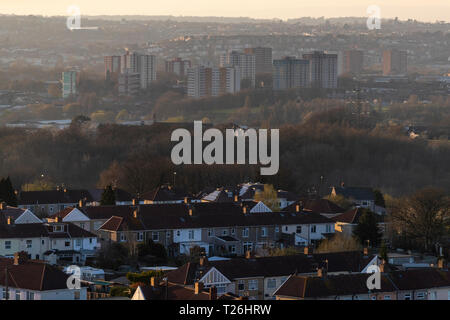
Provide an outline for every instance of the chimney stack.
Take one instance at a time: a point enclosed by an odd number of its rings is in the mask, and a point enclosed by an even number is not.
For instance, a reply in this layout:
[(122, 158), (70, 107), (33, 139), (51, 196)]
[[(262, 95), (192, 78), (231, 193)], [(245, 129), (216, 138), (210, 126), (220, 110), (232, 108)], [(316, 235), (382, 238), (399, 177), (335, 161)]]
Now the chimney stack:
[(189, 203), (189, 201), (188, 197), (185, 197), (184, 199), (184, 203), (187, 204)]
[(28, 259), (28, 254), (24, 251), (20, 251), (22, 252), (16, 252), (14, 255), (14, 265), (19, 265), (25, 263)]
[(200, 257), (199, 264), (199, 265), (203, 267), (204, 266), (206, 265), (208, 261), (207, 257), (204, 256)]
[(134, 198), (132, 200), (132, 205), (135, 206), (138, 204), (137, 200), (138, 199)]
[(159, 285), (159, 278), (155, 277), (151, 277), (150, 281), (150, 285), (155, 288), (157, 288)]
[(10, 225), (12, 224), (12, 219), (9, 215), (7, 218), (7, 224)]
[(327, 270), (325, 268), (321, 267), (317, 269), (317, 273), (318, 277), (320, 277), (326, 279), (327, 275)]
[(381, 273), (384, 273), (385, 272), (386, 262), (385, 260), (382, 260), (379, 266), (379, 269)]
[(444, 258), (442, 257), (438, 259), (437, 264), (438, 269), (446, 269), (447, 265), (447, 264)]
[(305, 246), (304, 249), (304, 254), (307, 255), (311, 255), (313, 252), (312, 248), (308, 246)]
[(0, 210), (4, 210), (8, 207), (7, 206), (6, 202), (2, 202), (4, 201), (0, 202)]
[(133, 212), (133, 217), (137, 219), (138, 217), (138, 209), (135, 209)]
[(301, 211), (300, 204), (296, 204), (296, 212), (300, 212)]
[(239, 200), (238, 195), (235, 195), (234, 198), (234, 202), (238, 202)]
[(217, 300), (217, 288), (214, 286), (213, 286), (209, 288), (209, 300)]
[(248, 207), (247, 206), (243, 206), (243, 213), (246, 214), (247, 214), (248, 210)]
[(79, 201), (79, 206), (81, 209), (84, 205), (84, 201), (85, 200), (81, 199)]
[(345, 183), (342, 181), (340, 185), (342, 186), (340, 187), (345, 187)]
[(364, 256), (368, 256), (369, 254), (369, 249), (366, 247), (364, 247), (363, 252)]
[(245, 254), (246, 259), (251, 259), (253, 257), (252, 252), (253, 251), (247, 250)]
[(204, 286), (203, 282), (195, 282), (195, 294), (197, 295), (202, 292)]

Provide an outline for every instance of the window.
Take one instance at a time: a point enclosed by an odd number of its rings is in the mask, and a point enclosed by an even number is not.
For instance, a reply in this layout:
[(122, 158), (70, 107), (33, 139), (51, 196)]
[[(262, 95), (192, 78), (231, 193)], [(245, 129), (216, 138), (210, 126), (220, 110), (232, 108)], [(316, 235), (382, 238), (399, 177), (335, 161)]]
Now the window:
[(32, 248), (32, 240), (26, 240), (26, 247), (28, 248)]
[(136, 235), (136, 240), (139, 241), (143, 241), (144, 239), (144, 233), (142, 232), (138, 232)]
[(15, 295), (15, 300), (21, 300), (21, 298), (20, 291), (16, 290)]
[(288, 226), (285, 226), (285, 232), (288, 232)]
[(194, 239), (194, 230), (189, 230), (188, 234), (188, 238), (191, 240)]
[(425, 293), (423, 292), (418, 292), (416, 298), (417, 296), (418, 301), (419, 300), (425, 299)]
[(179, 238), (180, 234), (180, 230), (177, 230), (176, 233), (176, 234)]
[(258, 280), (254, 279), (256, 280), (249, 280), (248, 282), (248, 286), (249, 290), (258, 290)]
[(391, 300), (391, 296), (389, 295), (385, 295), (384, 298), (384, 300)]
[(433, 300), (436, 300), (437, 298), (437, 292), (436, 291), (432, 291), (431, 294), (431, 298), (429, 299)]
[(316, 225), (311, 225), (311, 233), (316, 233)]
[(238, 285), (238, 289), (239, 291), (243, 291), (245, 288), (245, 284), (244, 280), (239, 280)]
[(124, 242), (125, 241), (127, 240), (126, 235), (125, 233), (120, 233), (120, 241)]
[(3, 288), (2, 291), (2, 299), (6, 299), (7, 297), (7, 295), (6, 288)]
[(7, 250), (11, 249), (11, 241), (5, 241), (5, 249)]
[(80, 300), (80, 290), (79, 292), (78, 290), (74, 292), (74, 300)]
[(92, 244), (93, 242), (93, 238), (89, 238), (89, 243)]
[(448, 300), (450, 300), (450, 290), (448, 290)]
[(41, 242), (43, 246), (44, 244), (45, 246), (45, 240), (43, 238)]
[(242, 231), (242, 237), (249, 237), (249, 228), (244, 228)]
[(79, 247), (80, 247), (82, 243), (81, 239), (76, 239), (76, 246)]
[(326, 227), (326, 233), (330, 233), (331, 231), (331, 225), (327, 224)]
[(267, 286), (268, 288), (272, 289), (276, 288), (276, 279), (272, 278), (273, 279), (268, 279)]
[(157, 232), (152, 232), (152, 240), (155, 241), (159, 241), (159, 233)]
[(231, 235), (235, 235), (235, 228), (232, 228), (231, 231)]
[(243, 247), (244, 253), (246, 253), (248, 251), (252, 251), (253, 244), (251, 243), (253, 242), (244, 242)]
[(31, 292), (27, 291), (26, 295), (26, 299), (29, 300), (34, 300), (34, 292)]
[(63, 226), (61, 225), (55, 225), (53, 229), (54, 232), (62, 232), (63, 230)]
[(207, 232), (207, 236), (210, 237), (211, 237), (213, 233), (212, 234), (212, 229), (208, 229)]
[(80, 223), (80, 228), (85, 229), (85, 224), (84, 223)]
[(275, 227), (275, 233), (279, 233), (279, 227), (277, 227), (279, 226)]
[(236, 247), (235, 245), (231, 245), (228, 247), (229, 253), (234, 254), (236, 253)]
[(296, 233), (301, 234), (302, 232), (302, 226), (297, 226), (296, 229)]
[(228, 230), (226, 229), (225, 229), (222, 231), (222, 235), (225, 236), (229, 235), (228, 234)]
[(411, 293), (408, 293), (404, 295), (404, 300), (411, 300)]
[(371, 297), (372, 300), (376, 300), (377, 299), (375, 295)]
[(169, 239), (170, 239), (171, 235), (170, 231), (166, 231), (166, 238)]
[(266, 237), (267, 235), (267, 228), (266, 227), (262, 227), (261, 230), (261, 235), (262, 237)]

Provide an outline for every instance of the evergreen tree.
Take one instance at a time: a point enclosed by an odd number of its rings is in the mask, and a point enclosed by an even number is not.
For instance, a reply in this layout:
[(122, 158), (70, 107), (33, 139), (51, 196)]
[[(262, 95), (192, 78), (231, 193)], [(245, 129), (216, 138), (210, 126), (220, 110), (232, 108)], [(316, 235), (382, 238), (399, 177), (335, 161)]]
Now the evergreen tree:
[(358, 223), (353, 232), (354, 236), (356, 236), (362, 244), (365, 244), (368, 239), (372, 246), (377, 246), (382, 236), (382, 235), (378, 227), (378, 218), (376, 214), (368, 210), (360, 209), (358, 210), (364, 210), (360, 217)]
[(116, 203), (115, 197), (115, 193), (111, 185), (108, 185), (104, 190), (102, 194), (100, 205), (115, 205)]
[(0, 201), (4, 201), (7, 205), (12, 206), (17, 206), (17, 198), (14, 190), (9, 175), (6, 179), (2, 178), (0, 181)]

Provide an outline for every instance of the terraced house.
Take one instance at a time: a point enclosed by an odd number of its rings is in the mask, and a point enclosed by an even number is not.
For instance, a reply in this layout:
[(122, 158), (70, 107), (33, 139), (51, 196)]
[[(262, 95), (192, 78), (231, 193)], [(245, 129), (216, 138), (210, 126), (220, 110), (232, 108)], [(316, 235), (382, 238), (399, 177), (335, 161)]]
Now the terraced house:
[(296, 245), (301, 246), (308, 245), (322, 239), (328, 234), (334, 233), (334, 221), (314, 212), (303, 212), (297, 207), (298, 211), (290, 212), (251, 212), (247, 206), (234, 203), (184, 203), (180, 204), (130, 206), (126, 211), (123, 206), (119, 209), (112, 207), (103, 210), (117, 210), (115, 214), (100, 227), (99, 232), (102, 241), (113, 242), (124, 242), (131, 241), (142, 242), (150, 240), (163, 245), (167, 248), (170, 255), (189, 254), (191, 249), (198, 247), (202, 248), (207, 255), (243, 255), (247, 251), (260, 250), (269, 247), (282, 247)]

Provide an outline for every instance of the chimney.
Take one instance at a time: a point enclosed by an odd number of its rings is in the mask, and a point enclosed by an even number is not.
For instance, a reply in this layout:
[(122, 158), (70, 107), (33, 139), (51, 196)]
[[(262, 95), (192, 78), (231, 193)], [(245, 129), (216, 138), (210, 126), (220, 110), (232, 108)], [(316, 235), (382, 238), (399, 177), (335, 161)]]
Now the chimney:
[(202, 292), (204, 286), (203, 282), (195, 282), (194, 286), (195, 288), (195, 294), (197, 295)]
[(64, 188), (63, 192), (64, 190), (64, 193), (67, 193), (67, 188)]
[(245, 255), (246, 259), (251, 259), (253, 257), (252, 252), (253, 251), (247, 250)]
[(59, 223), (61, 222), (61, 217), (59, 216), (58, 215), (55, 219), (56, 222)]
[(184, 203), (187, 204), (189, 203), (189, 201), (188, 197), (185, 197), (184, 199)]
[(84, 203), (83, 199), (80, 199), (79, 202), (79, 206), (81, 209), (84, 205)]
[(296, 204), (296, 212), (300, 212), (301, 210), (300, 204)]
[(137, 205), (137, 199), (133, 198), (132, 201), (132, 205), (135, 206)]
[(243, 213), (246, 214), (247, 214), (248, 210), (248, 207), (247, 206), (243, 206)]
[(159, 278), (155, 277), (151, 277), (150, 281), (150, 285), (155, 288), (157, 288), (159, 285)]
[(384, 273), (385, 272), (386, 262), (385, 260), (382, 260), (379, 266), (379, 269), (381, 273)]
[(4, 210), (8, 207), (7, 206), (6, 202), (0, 202), (0, 210)]
[(217, 300), (217, 288), (214, 286), (213, 286), (209, 288), (209, 300)]
[(133, 212), (133, 217), (137, 219), (138, 217), (138, 209), (135, 209)]
[(199, 265), (203, 267), (204, 266), (206, 265), (208, 261), (207, 257), (204, 256), (200, 257), (199, 264)]
[(446, 269), (447, 265), (445, 259), (442, 257), (438, 259), (437, 265), (438, 269)]
[(189, 216), (193, 216), (193, 209), (191, 208), (189, 208)]
[(322, 268), (318, 268), (317, 271), (317, 276), (322, 278), (326, 279), (327, 275), (327, 270), (325, 268), (321, 267)]
[(22, 252), (16, 252), (14, 255), (14, 265), (19, 265), (25, 263), (28, 259), (28, 254), (24, 251), (20, 251)]
[(369, 254), (369, 249), (366, 247), (364, 247), (363, 252), (364, 256), (368, 256)]
[(10, 225), (12, 224), (12, 219), (9, 215), (7, 218), (7, 224)]
[(342, 181), (340, 185), (342, 186), (340, 187), (345, 187), (345, 183)]
[(307, 255), (311, 255), (313, 252), (312, 248), (308, 246), (305, 246), (304, 249), (304, 254)]
[(239, 200), (238, 195), (235, 195), (234, 198), (234, 202), (238, 202)]

